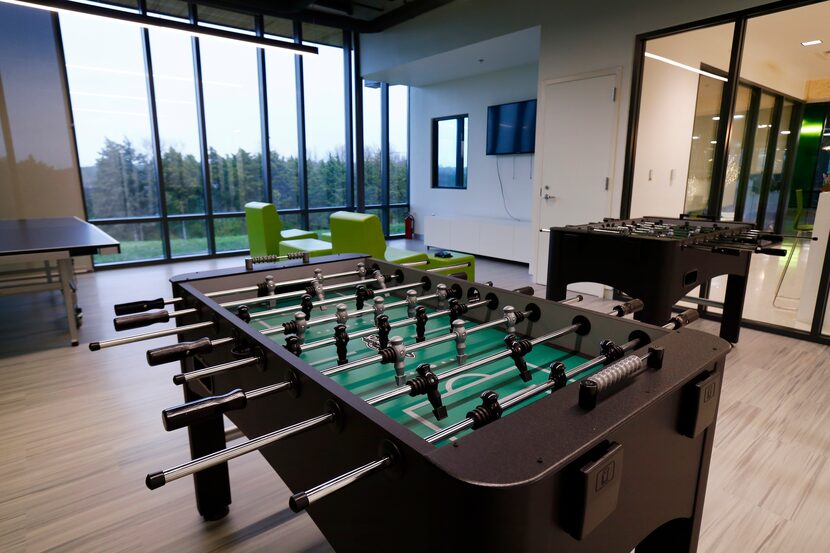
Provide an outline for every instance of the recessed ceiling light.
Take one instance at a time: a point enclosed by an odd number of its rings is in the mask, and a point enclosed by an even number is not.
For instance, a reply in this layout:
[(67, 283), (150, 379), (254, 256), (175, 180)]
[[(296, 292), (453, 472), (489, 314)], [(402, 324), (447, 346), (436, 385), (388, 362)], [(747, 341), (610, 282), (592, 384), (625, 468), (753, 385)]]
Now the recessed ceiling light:
[(693, 141), (694, 140), (697, 140), (701, 137), (697, 136), (692, 136)]
[(741, 114), (736, 114), (735, 116), (734, 114), (734, 119), (744, 119), (745, 117), (745, 115)]
[(719, 121), (720, 119), (720, 117), (719, 116), (716, 116), (712, 117), (712, 120), (715, 121)]
[(783, 135), (790, 135), (791, 133), (791, 131), (787, 130), (785, 131), (781, 131), (780, 134)]
[(717, 141), (716, 140), (712, 140), (711, 142), (710, 140), (710, 144), (717, 144)]
[(813, 40), (802, 42), (801, 41), (801, 45), (806, 47), (809, 46), (818, 45), (824, 43), (822, 42), (824, 41), (816, 39), (818, 40)]

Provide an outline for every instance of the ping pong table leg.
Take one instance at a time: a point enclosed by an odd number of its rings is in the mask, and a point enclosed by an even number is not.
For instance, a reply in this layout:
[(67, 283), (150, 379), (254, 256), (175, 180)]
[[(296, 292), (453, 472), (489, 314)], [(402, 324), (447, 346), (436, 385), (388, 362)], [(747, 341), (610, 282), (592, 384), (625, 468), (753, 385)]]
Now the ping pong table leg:
[(58, 264), (61, 286), (66, 312), (67, 319), (72, 346), (76, 346), (79, 344), (78, 329), (75, 308), (77, 303), (76, 298), (74, 279), (74, 274), (71, 257), (67, 257), (58, 259)]

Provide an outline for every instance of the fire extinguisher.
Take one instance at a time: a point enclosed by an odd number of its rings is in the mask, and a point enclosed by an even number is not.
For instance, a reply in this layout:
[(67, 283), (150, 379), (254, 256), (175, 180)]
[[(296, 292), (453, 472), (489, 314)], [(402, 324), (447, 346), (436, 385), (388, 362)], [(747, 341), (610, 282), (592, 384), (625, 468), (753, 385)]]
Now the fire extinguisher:
[(409, 212), (404, 219), (405, 225), (405, 239), (411, 239), (414, 237), (415, 217)]

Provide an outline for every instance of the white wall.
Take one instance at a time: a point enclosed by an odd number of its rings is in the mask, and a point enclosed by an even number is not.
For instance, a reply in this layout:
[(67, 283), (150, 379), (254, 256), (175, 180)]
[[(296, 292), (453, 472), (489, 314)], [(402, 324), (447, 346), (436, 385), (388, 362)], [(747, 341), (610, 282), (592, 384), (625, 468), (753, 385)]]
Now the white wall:
[[(622, 83), (620, 98), (622, 110), (618, 134), (613, 187), (613, 211), (618, 214), (620, 202), (627, 128), (626, 124), (630, 99), (632, 61), (636, 35), (721, 14), (737, 11), (766, 3), (758, 0), (700, 0), (693, 2), (666, 2), (662, 0), (634, 0), (627, 2), (600, 0), (577, 2), (540, 2), (532, 0), (513, 0), (508, 5), (498, 0), (458, 0), (379, 34), (362, 36), (361, 41), (363, 70), (368, 74), (486, 39), (541, 24), (541, 44), (538, 77), (540, 91), (544, 81), (622, 66)], [(536, 174), (533, 181), (539, 183), (543, 180)]]
[[(529, 223), (532, 203), (533, 155), (485, 156), (488, 106), (535, 98), (538, 78), (536, 65), (527, 66), (427, 86), (410, 88), (410, 196), (411, 210), (418, 221), (430, 214), (497, 218), (506, 219), (511, 218), (503, 205), (499, 181), (500, 172), (507, 207), (513, 216)], [(431, 122), (433, 118), (459, 114), (469, 114), (468, 163), (468, 186), (467, 190), (437, 189), (431, 188)]]

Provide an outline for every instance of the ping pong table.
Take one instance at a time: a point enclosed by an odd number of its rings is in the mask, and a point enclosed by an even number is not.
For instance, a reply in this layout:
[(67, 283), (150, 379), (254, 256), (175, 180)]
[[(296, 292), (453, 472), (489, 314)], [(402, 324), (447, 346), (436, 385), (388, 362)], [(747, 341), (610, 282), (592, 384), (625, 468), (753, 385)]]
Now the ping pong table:
[[(120, 251), (120, 243), (93, 225), (75, 217), (60, 218), (0, 220), (0, 265), (25, 265), (42, 263), (42, 267), (5, 272), (5, 277), (0, 284), (0, 296), (21, 293), (60, 290), (62, 291), (72, 346), (78, 346), (78, 327), (81, 321), (82, 312), (77, 303), (77, 286), (74, 272), (73, 257), (96, 254), (105, 251)], [(54, 280), (52, 262), (56, 262), (58, 279)]]

